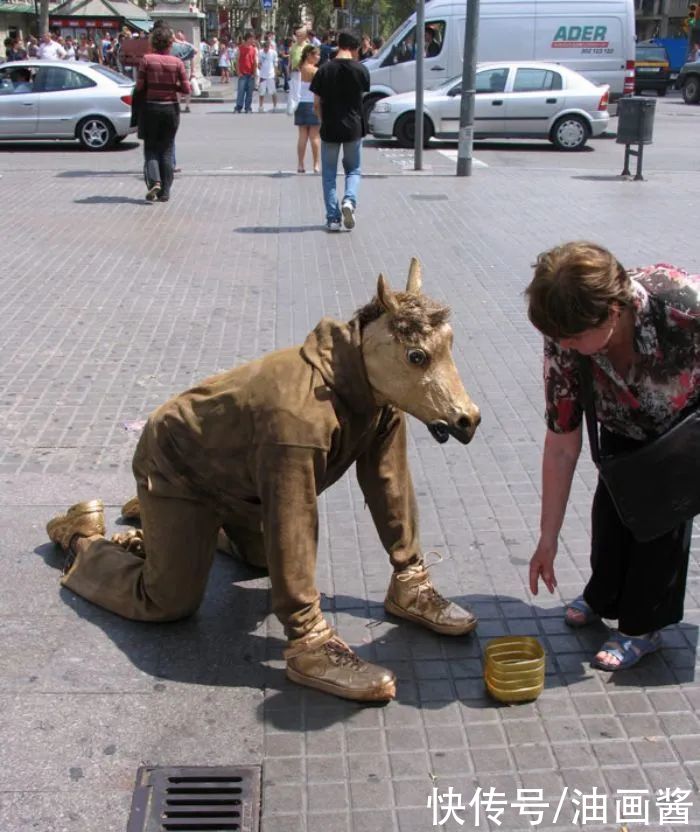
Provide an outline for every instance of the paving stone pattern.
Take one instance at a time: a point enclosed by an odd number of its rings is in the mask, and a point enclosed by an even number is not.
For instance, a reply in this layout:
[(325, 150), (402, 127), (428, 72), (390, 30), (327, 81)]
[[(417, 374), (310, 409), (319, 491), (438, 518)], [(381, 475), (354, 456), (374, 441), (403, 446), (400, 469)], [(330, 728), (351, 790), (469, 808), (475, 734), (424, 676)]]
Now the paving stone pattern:
[[(527, 565), (537, 536), (540, 446), (543, 434), (539, 339), (526, 320), (522, 294), (535, 253), (566, 238), (593, 238), (609, 245), (629, 265), (666, 259), (700, 271), (697, 245), (687, 230), (678, 189), (690, 199), (691, 185), (663, 173), (643, 185), (586, 179), (585, 171), (488, 168), (470, 180), (380, 175), (363, 181), (357, 228), (352, 234), (324, 235), (319, 179), (195, 172), (178, 178), (170, 204), (146, 206), (137, 177), (84, 154), (53, 170), (41, 158), (27, 199), (27, 175), (4, 157), (0, 222), (3, 325), (0, 335), (0, 463), (3, 578), (0, 588), (0, 739), (4, 775), (0, 790), (0, 830), (123, 831), (136, 769), (142, 761), (166, 764), (263, 763), (262, 832), (424, 832), (433, 826), (428, 796), (453, 788), (467, 803), (477, 787), (502, 791), (510, 803), (520, 788), (542, 789), (551, 806), (537, 828), (509, 806), (498, 824), (482, 816), (483, 829), (579, 829), (569, 800), (555, 824), (552, 818), (563, 789), (608, 795), (609, 820), (585, 828), (616, 829), (613, 800), (616, 789), (686, 788), (692, 792), (691, 825), (657, 824), (654, 804), (648, 829), (700, 829), (700, 736), (697, 637), (700, 620), (700, 562), (695, 539), (684, 623), (665, 632), (666, 649), (623, 675), (604, 675), (588, 665), (606, 630), (571, 631), (562, 624), (562, 600), (577, 595), (586, 579), (593, 465), (583, 458), (574, 486), (557, 565), (559, 591), (532, 597), (526, 587)], [(209, 374), (302, 339), (323, 314), (346, 318), (372, 294), (379, 270), (400, 287), (413, 253), (423, 261), (426, 291), (453, 305), (456, 359), (467, 387), (482, 409), (483, 425), (471, 446), (436, 445), (423, 426), (411, 421), (410, 450), (425, 546), (445, 557), (431, 572), (445, 595), (470, 603), (482, 620), (476, 636), (450, 640), (386, 618), (382, 605), (390, 570), (354, 480), (348, 476), (322, 497), (318, 577), (328, 616), (364, 657), (390, 665), (399, 676), (398, 700), (383, 708), (363, 708), (293, 686), (284, 679), (281, 628), (267, 613), (267, 581), (222, 558), (217, 561), (205, 602), (194, 619), (151, 627), (119, 620), (56, 587), (58, 556), (44, 541), (43, 525), (50, 514), (77, 499), (102, 495), (113, 528), (121, 500), (131, 495), (129, 463), (137, 435), (132, 426), (165, 398)], [(506, 633), (537, 635), (547, 651), (547, 689), (536, 703), (499, 707), (484, 694), (481, 657), (485, 640)], [(659, 235), (637, 207), (640, 197), (666, 220)], [(439, 829), (474, 828), (474, 808), (467, 807), (464, 828), (453, 817)], [(367, 167), (381, 173), (392, 164), (368, 154)]]

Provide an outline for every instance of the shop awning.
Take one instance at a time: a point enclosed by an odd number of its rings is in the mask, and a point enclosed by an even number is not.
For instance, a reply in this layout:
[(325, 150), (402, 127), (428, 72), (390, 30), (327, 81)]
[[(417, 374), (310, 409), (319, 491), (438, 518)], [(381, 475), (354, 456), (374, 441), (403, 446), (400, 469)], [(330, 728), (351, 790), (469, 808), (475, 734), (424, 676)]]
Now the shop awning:
[(32, 14), (33, 15), (37, 13), (37, 9), (34, 5), (24, 4), (20, 4), (5, 2), (0, 2), (0, 13)]
[(150, 32), (154, 24), (152, 20), (137, 20), (125, 19), (126, 25), (144, 32)]

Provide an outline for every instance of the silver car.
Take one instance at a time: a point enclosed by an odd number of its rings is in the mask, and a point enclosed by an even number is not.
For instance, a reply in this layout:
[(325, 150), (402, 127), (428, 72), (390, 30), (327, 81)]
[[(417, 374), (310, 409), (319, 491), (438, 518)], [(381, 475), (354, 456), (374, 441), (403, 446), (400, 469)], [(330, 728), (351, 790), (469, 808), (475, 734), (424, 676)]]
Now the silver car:
[(133, 80), (99, 64), (80, 62), (27, 60), (0, 64), (0, 140), (38, 139), (77, 139), (86, 149), (96, 151), (107, 149), (137, 129), (130, 127)]
[[(498, 62), (478, 65), (476, 76), (474, 135), (477, 139), (500, 138), (548, 138), (559, 150), (573, 151), (582, 149), (591, 136), (598, 136), (605, 132), (609, 121), (608, 106), (609, 86), (596, 86), (578, 73), (560, 65), (541, 62)], [(426, 143), (432, 136), (439, 139), (458, 139), (461, 101), (461, 76), (450, 80), (440, 87), (424, 93), (424, 134)], [(415, 139), (415, 91), (381, 99), (375, 105), (370, 114), (369, 131), (377, 138), (395, 137), (402, 147), (413, 147)]]

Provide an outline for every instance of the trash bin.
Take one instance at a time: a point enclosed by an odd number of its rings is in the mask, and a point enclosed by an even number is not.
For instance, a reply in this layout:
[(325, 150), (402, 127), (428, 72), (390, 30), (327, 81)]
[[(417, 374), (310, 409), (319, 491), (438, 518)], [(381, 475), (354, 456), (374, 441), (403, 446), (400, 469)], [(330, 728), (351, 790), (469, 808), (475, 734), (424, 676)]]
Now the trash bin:
[(642, 96), (630, 96), (619, 99), (618, 104), (618, 116), (617, 143), (642, 145), (651, 144), (653, 140), (653, 125), (655, 113), (656, 99)]

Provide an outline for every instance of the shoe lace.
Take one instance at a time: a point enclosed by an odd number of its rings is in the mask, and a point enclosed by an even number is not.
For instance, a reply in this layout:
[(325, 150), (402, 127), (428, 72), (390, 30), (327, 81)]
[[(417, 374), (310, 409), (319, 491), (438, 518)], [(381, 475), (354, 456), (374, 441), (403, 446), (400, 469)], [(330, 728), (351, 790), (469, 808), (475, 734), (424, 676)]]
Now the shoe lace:
[(344, 667), (348, 666), (355, 670), (359, 669), (363, 663), (362, 661), (342, 639), (335, 637), (325, 643), (324, 648), (328, 654), (331, 661), (337, 666)]
[[(426, 552), (422, 561), (396, 574), (396, 579), (403, 582), (408, 581), (416, 581), (417, 596), (416, 600), (425, 597), (429, 603), (440, 609), (445, 609), (451, 602), (443, 597), (435, 588), (427, 571), (445, 560), (442, 554), (434, 550)], [(431, 563), (427, 563), (427, 558), (432, 555), (438, 558)]]

